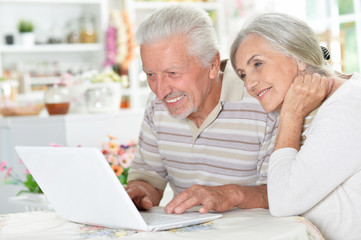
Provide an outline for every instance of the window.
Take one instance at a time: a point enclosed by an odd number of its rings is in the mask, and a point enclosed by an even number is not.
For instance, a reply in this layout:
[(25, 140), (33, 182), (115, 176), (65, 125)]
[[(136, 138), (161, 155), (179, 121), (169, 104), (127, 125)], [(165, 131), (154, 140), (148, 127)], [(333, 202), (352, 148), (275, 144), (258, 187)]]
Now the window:
[(306, 0), (306, 19), (318, 35), (322, 45), (327, 47), (331, 53), (331, 64), (338, 70), (350, 74), (356, 71), (359, 72), (361, 68), (360, 55), (361, 57), (361, 49), (357, 46), (361, 46), (361, 0)]

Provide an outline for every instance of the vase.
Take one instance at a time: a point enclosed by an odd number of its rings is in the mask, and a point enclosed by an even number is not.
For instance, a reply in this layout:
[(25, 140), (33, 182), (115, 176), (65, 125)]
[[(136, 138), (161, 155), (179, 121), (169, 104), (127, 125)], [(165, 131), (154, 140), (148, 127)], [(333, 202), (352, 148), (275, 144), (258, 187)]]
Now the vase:
[(25, 46), (30, 47), (35, 45), (35, 36), (33, 32), (23, 32), (25, 33), (20, 33), (20, 41), (21, 45)]
[(70, 104), (70, 96), (69, 89), (65, 86), (58, 85), (54, 84), (56, 85), (50, 86), (48, 88), (44, 94), (44, 102), (49, 115), (52, 115), (67, 114)]
[(53, 211), (53, 207), (52, 206), (47, 199), (44, 194), (36, 193), (23, 193), (19, 195), (14, 197), (10, 197), (9, 201), (15, 204), (19, 205), (24, 206), (26, 211)]
[(89, 85), (85, 93), (86, 104), (88, 113), (104, 113), (115, 112), (119, 110), (120, 106), (120, 83), (94, 83)]
[(92, 113), (109, 112), (111, 111), (112, 100), (113, 98), (111, 89), (107, 87), (99, 87), (95, 88), (91, 88), (86, 91), (86, 99), (88, 112)]

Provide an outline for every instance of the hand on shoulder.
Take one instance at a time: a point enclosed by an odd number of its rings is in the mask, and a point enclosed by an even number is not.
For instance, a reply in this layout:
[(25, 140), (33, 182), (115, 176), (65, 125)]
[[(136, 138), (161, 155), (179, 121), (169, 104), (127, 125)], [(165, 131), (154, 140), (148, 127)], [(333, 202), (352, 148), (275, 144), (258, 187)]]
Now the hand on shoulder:
[(327, 97), (331, 90), (335, 79), (331, 78), (322, 77), (317, 73), (312, 74), (298, 75), (293, 82), (290, 87), (285, 97), (282, 107), (282, 112), (288, 112), (292, 114), (296, 117), (302, 118), (302, 119), (315, 109), (320, 106)]

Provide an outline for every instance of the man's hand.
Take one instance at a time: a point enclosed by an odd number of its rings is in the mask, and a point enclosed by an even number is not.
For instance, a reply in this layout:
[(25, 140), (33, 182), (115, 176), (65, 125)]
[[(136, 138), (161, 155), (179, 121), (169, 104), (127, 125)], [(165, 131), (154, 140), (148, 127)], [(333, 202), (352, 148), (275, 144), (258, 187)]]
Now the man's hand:
[(163, 195), (163, 191), (153, 187), (153, 186), (146, 182), (142, 181), (132, 181), (130, 182), (129, 182), (127, 187), (125, 188), (128, 194), (133, 201), (137, 208), (141, 210), (148, 210), (152, 208), (154, 206), (158, 206), (161, 199)]
[(266, 186), (248, 187), (231, 184), (220, 186), (208, 186), (194, 185), (188, 189), (180, 193), (171, 201), (167, 205), (165, 209), (166, 213), (178, 213), (176, 214), (184, 213), (186, 210), (198, 205), (203, 205), (199, 210), (200, 213), (206, 213), (212, 210), (219, 212), (223, 212), (231, 209), (235, 207), (244, 208), (254, 208), (258, 207), (263, 208), (268, 208), (267, 190)]

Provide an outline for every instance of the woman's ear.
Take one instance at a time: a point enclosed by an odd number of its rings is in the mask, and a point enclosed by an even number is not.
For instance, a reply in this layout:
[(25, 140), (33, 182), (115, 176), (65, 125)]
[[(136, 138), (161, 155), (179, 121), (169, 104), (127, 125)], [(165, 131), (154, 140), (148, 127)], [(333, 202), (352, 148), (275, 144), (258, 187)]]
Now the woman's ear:
[(210, 77), (211, 79), (215, 79), (218, 75), (220, 67), (220, 55), (218, 52), (217, 54), (214, 58), (212, 63), (210, 67)]
[(299, 72), (301, 72), (305, 70), (307, 65), (306, 64), (305, 62), (299, 61), (298, 64), (298, 68)]

